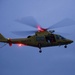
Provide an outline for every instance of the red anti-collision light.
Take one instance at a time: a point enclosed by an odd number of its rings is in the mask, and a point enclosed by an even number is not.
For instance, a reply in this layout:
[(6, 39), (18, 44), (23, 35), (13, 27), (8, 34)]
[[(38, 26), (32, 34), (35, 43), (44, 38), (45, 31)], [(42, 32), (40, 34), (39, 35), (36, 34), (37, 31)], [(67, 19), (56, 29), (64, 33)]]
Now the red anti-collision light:
[(42, 28), (38, 25), (37, 27), (38, 31), (43, 32), (41, 31), (46, 31), (47, 29)]

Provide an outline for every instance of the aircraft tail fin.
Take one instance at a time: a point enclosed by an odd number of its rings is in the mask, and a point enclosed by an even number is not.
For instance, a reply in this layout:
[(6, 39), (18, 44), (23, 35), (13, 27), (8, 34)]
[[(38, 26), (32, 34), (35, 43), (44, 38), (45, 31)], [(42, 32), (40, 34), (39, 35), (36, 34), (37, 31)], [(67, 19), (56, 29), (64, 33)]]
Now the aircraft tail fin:
[(6, 42), (7, 40), (0, 32), (0, 42)]

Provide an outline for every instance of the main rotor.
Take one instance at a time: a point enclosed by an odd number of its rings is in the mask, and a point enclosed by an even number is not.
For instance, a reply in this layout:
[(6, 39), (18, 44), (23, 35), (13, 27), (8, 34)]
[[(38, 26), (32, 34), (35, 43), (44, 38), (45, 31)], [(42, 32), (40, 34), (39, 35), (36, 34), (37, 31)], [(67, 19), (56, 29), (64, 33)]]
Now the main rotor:
[(28, 34), (32, 34), (37, 32), (41, 32), (48, 31), (51, 33), (54, 33), (55, 32), (54, 28), (58, 28), (68, 26), (75, 25), (75, 21), (71, 19), (69, 19), (67, 18), (62, 20), (55, 24), (54, 24), (51, 26), (47, 28), (40, 27), (42, 26), (36, 21), (34, 17), (30, 16), (26, 16), (28, 17), (23, 17), (25, 18), (14, 20), (22, 24), (30, 26), (36, 28), (38, 30), (26, 31), (14, 31), (13, 33), (20, 35), (24, 35), (23, 36), (28, 33)]

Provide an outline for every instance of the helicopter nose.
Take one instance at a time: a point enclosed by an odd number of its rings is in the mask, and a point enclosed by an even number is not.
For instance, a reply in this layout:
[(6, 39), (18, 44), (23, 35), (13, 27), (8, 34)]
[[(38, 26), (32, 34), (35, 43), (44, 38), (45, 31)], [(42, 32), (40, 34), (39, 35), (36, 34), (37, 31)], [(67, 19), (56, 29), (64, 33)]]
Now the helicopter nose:
[(73, 43), (73, 40), (68, 40), (68, 43)]

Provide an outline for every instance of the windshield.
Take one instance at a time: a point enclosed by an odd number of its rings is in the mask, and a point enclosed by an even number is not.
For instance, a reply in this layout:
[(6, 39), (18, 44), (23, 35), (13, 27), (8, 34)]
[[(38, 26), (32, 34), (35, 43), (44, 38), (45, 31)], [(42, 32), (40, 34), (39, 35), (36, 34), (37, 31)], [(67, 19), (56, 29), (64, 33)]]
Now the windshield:
[(60, 35), (56, 35), (56, 39), (59, 40), (64, 40), (65, 38)]

